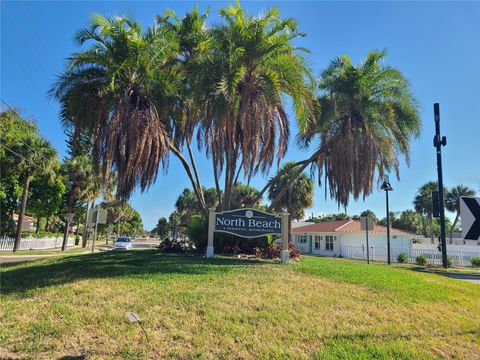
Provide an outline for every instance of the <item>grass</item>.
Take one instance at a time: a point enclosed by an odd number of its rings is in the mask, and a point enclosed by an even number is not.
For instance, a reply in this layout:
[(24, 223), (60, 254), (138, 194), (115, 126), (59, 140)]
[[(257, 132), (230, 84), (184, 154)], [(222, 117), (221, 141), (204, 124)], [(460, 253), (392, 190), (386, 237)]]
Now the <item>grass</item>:
[[(471, 359), (480, 358), (480, 286), (431, 274), (419, 273), (404, 269), (338, 259), (305, 257), (298, 264), (284, 265), (274, 262), (223, 258), (207, 259), (161, 254), (153, 250), (126, 252), (110, 252), (55, 258), (1, 269), (0, 358), (18, 358), (45, 359), (84, 356), (89, 359), (106, 358), (140, 359), (145, 358), (240, 358), (389, 359), (420, 359), (443, 358)], [(149, 340), (145, 339), (139, 325), (127, 322), (125, 311), (134, 311), (142, 318)]]

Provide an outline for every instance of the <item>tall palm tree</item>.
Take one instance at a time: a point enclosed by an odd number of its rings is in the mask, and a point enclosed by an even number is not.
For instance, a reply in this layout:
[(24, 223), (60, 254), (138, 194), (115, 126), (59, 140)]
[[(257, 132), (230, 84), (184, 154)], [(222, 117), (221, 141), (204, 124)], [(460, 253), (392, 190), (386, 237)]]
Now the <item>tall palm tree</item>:
[(82, 196), (82, 192), (86, 191), (90, 185), (93, 176), (94, 176), (92, 167), (91, 158), (87, 155), (79, 155), (65, 161), (64, 166), (64, 170), (68, 185), (66, 217), (64, 229), (64, 233), (62, 247), (62, 251), (66, 250), (68, 240), (68, 236), (71, 224), (71, 219), (68, 214), (73, 214), (75, 209), (75, 204)]
[(432, 192), (437, 191), (438, 189), (438, 183), (435, 181), (430, 181), (420, 187), (414, 199), (413, 203), (415, 211), (421, 215), (427, 217), (428, 223), (428, 227), (432, 245), (434, 242), (433, 222), (432, 211)]
[[(305, 215), (304, 209), (313, 206), (313, 200), (314, 182), (305, 174), (303, 173), (296, 178), (293, 184), (285, 193), (285, 194), (273, 209), (277, 211), (287, 211), (289, 215), (288, 229), (289, 237), (289, 241), (291, 241), (291, 221), (303, 219)], [(294, 164), (296, 162), (286, 162), (282, 168), (282, 175), (276, 179), (270, 188), (268, 196), (270, 200), (276, 198), (277, 194), (284, 189), (289, 180), (298, 170), (299, 166)]]
[(464, 196), (465, 197), (470, 197), (475, 196), (476, 191), (463, 185), (458, 185), (450, 189), (446, 197), (445, 204), (446, 209), (451, 212), (455, 212), (456, 214), (454, 221), (451, 227), (450, 234), (450, 244), (452, 244), (453, 236), (453, 232), (458, 221), (460, 214), (460, 198)]
[(14, 149), (20, 156), (16, 166), (23, 179), (23, 185), (19, 208), (19, 213), (13, 252), (19, 251), (23, 222), (27, 203), (29, 186), (32, 176), (39, 175), (47, 176), (53, 181), (55, 174), (54, 168), (57, 160), (57, 153), (48, 141), (35, 134), (30, 137), (25, 138), (18, 148)]
[(313, 105), (313, 97), (309, 83), (310, 75), (302, 53), (304, 49), (295, 46), (292, 41), (304, 35), (299, 33), (296, 21), (291, 18), (282, 19), (278, 9), (274, 8), (256, 17), (247, 15), (237, 1), (236, 5), (221, 9), (220, 14), (226, 23), (211, 29), (211, 39), (212, 45), (210, 55), (203, 59), (198, 88), (205, 89), (199, 95), (197, 100), (203, 104), (203, 115), (198, 136), (199, 143), (205, 147), (208, 156), (212, 158), (216, 182), (223, 171), (224, 185), (222, 208), (228, 210), (239, 172), (243, 171), (244, 177), (248, 179), (259, 171), (266, 173), (272, 165), (275, 159), (279, 162), (285, 154), (290, 133), (289, 122), (285, 109), (285, 99), (290, 98), (293, 103), (296, 117), (300, 124), (305, 124), (311, 116)]
[[(307, 148), (317, 139), (318, 144), (313, 154), (307, 159), (296, 164), (302, 165), (286, 186), (287, 189), (302, 171), (312, 163), (318, 171), (319, 185), (324, 175), (330, 190), (330, 196), (338, 201), (339, 205), (347, 206), (351, 195), (356, 199), (368, 196), (373, 190), (374, 178), (377, 173), (379, 182), (389, 171), (394, 171), (399, 179), (399, 163), (401, 155), (410, 164), (410, 142), (413, 137), (418, 137), (420, 133), (420, 120), (416, 100), (411, 91), (408, 81), (399, 70), (382, 63), (386, 55), (385, 51), (371, 51), (359, 65), (353, 65), (349, 57), (345, 55), (332, 61), (322, 74), (319, 84), (320, 93), (315, 121), (307, 123), (300, 136), (300, 143)], [(275, 205), (283, 195), (281, 191), (271, 203)]]

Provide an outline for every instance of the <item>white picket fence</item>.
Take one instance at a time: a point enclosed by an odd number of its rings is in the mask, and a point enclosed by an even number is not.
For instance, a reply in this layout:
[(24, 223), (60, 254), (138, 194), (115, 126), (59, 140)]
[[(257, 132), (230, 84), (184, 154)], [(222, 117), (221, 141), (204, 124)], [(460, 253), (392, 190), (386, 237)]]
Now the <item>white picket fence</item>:
[[(398, 254), (402, 252), (407, 254), (409, 263), (415, 263), (416, 256), (423, 255), (427, 258), (427, 263), (441, 265), (442, 263), (442, 256), (440, 251), (435, 247), (420, 246), (417, 248), (415, 244), (410, 248), (392, 248), (392, 261), (396, 262)], [(453, 246), (451, 247), (447, 247), (447, 255), (453, 259), (455, 266), (471, 266), (471, 259), (474, 257), (480, 257), (480, 245), (477, 249), (466, 246), (463, 250)], [(358, 246), (341, 246), (341, 256), (347, 258), (360, 259), (367, 260), (367, 252), (366, 247)], [(387, 247), (370, 247), (369, 256), (371, 260), (378, 261), (387, 262)]]
[[(20, 242), (20, 250), (34, 250), (49, 249), (60, 248), (62, 245), (63, 239), (62, 237), (48, 238), (49, 237), (41, 238), (35, 238), (30, 237), (26, 238), (22, 238)], [(13, 249), (15, 239), (8, 237), (4, 236), (3, 238), (0, 238), (0, 251), (12, 251)], [(68, 247), (73, 246), (75, 242), (75, 238), (69, 237), (67, 244)]]

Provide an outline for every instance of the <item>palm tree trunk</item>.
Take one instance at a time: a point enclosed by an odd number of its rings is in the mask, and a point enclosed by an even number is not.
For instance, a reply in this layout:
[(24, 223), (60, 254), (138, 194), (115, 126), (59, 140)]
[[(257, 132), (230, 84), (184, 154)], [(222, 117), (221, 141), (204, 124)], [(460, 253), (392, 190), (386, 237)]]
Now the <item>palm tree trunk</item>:
[(214, 179), (217, 196), (219, 208), (221, 209), (222, 207), (222, 197), (220, 188), (219, 181), (218, 171), (216, 163), (216, 157), (214, 152), (212, 152), (212, 159), (213, 165)]
[(193, 188), (194, 191), (201, 206), (205, 216), (208, 217), (208, 209), (206, 209), (205, 201), (203, 197), (203, 193), (198, 189), (198, 185), (195, 180), (191, 170), (190, 166), (185, 158), (177, 148), (171, 143), (169, 143), (169, 147), (172, 152), (178, 157), (181, 162), (192, 184)]
[(46, 219), (45, 228), (45, 232), (48, 232), (49, 218), (47, 215)]
[(191, 142), (187, 141), (187, 146), (191, 163), (194, 173), (197, 185), (198, 185), (198, 189), (202, 198), (204, 203), (203, 204), (206, 208), (206, 203), (205, 203), (203, 191), (200, 180), (196, 165), (191, 147), (190, 143)]
[(63, 240), (62, 245), (62, 251), (65, 251), (67, 247), (69, 230), (70, 230), (70, 221), (69, 216), (73, 211), (74, 199), (74, 195), (76, 192), (74, 187), (73, 186), (69, 192), (67, 202), (67, 210), (66, 219), (65, 223)]
[(40, 225), (40, 216), (37, 215), (36, 232), (35, 230), (36, 234), (38, 234)]
[[(301, 170), (300, 170), (291, 177), (289, 181), (285, 186), (278, 194), (276, 198), (272, 202), (270, 208), (273, 208), (283, 197), (285, 193), (308, 165), (314, 162), (324, 151), (323, 149), (319, 149), (309, 158), (305, 160), (300, 161), (294, 164), (293, 167), (302, 166)], [(264, 194), (275, 182), (279, 177), (283, 175), (286, 170), (279, 172), (276, 176), (271, 179), (260, 192), (251, 204), (250, 207), (253, 207), (255, 203), (256, 203), (262, 198)]]
[(454, 243), (453, 242), (453, 233), (456, 225), (459, 218), (460, 213), (457, 211), (455, 219), (451, 227), (450, 234), (450, 244)]
[(86, 209), (87, 209), (85, 217), (83, 232), (82, 237), (82, 248), (86, 248), (87, 244), (87, 240), (88, 236), (87, 229), (88, 213), (90, 209), (90, 199), (87, 199), (87, 204)]
[(25, 172), (24, 177), (23, 188), (21, 201), (19, 214), (18, 215), (18, 220), (17, 224), (16, 235), (13, 249), (13, 253), (19, 250), (21, 238), (22, 228), (24, 218), (28, 195), (28, 191), (31, 175)]

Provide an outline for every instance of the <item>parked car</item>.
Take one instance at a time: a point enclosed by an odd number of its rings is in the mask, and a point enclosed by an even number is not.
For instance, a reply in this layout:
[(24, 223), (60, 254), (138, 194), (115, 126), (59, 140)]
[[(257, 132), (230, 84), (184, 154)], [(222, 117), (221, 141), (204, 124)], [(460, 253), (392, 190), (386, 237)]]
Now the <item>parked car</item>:
[(132, 247), (132, 239), (129, 237), (118, 237), (114, 243), (113, 249), (116, 250), (130, 250)]

